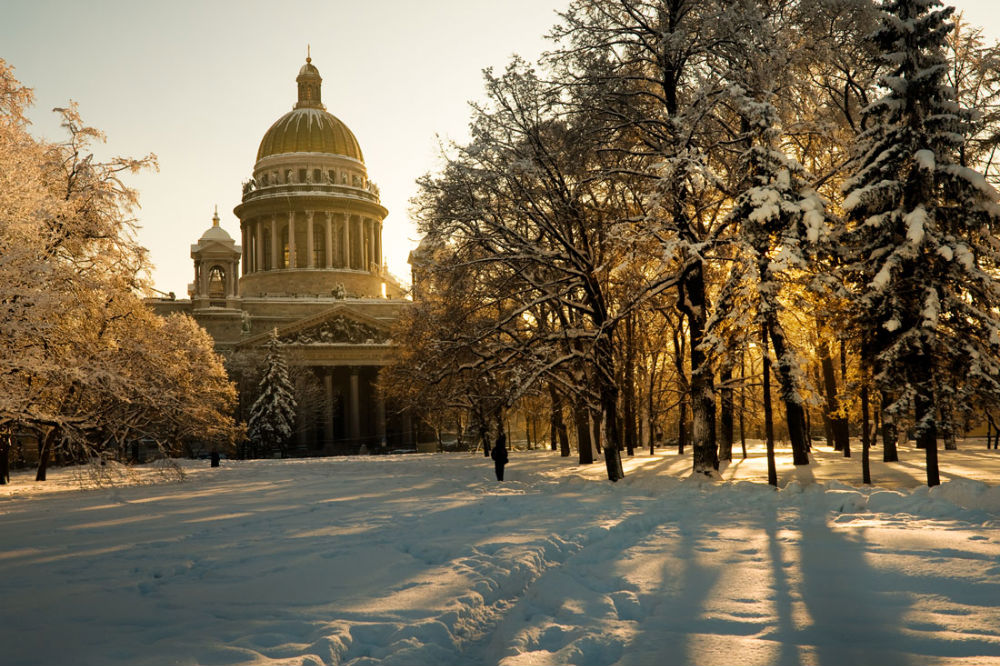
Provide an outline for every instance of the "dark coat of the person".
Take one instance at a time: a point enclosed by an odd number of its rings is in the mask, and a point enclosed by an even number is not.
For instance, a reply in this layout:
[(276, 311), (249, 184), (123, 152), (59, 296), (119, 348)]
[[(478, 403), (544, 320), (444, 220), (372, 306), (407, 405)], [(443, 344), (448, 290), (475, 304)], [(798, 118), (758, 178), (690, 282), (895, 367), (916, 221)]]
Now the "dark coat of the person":
[(498, 482), (504, 480), (504, 467), (507, 463), (509, 458), (508, 452), (506, 446), (506, 438), (504, 432), (501, 430), (498, 436), (496, 443), (491, 452), (491, 457), (494, 461), (495, 471)]

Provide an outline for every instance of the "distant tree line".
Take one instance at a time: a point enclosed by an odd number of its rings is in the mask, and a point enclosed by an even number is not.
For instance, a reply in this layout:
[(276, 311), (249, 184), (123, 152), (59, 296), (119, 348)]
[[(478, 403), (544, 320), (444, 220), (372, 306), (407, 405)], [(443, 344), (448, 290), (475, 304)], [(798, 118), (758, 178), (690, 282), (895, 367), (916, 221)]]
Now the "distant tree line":
[[(681, 451), (690, 446), (694, 473), (713, 476), (721, 461), (732, 459), (735, 437), (759, 427), (772, 452), (776, 425), (790, 442), (795, 465), (809, 464), (810, 432), (821, 427), (829, 444), (849, 455), (851, 431), (861, 435), (865, 482), (869, 449), (880, 432), (885, 461), (897, 460), (897, 443), (911, 433), (926, 452), (928, 485), (938, 484), (937, 441), (953, 447), (955, 434), (996, 407), (1000, 396), (1000, 309), (997, 148), (1000, 143), (1000, 49), (936, 0), (574, 0), (552, 32), (553, 48), (535, 66), (515, 57), (503, 73), (485, 72), (485, 100), (473, 106), (470, 141), (445, 148), (443, 168), (422, 178), (414, 207), (424, 239), (412, 256), (415, 300), (393, 337), (403, 343), (394, 364), (383, 373), (382, 388), (431, 420), (461, 420), (485, 446), (498, 415), (514, 408), (547, 413), (551, 445), (568, 456), (574, 439), (581, 463), (593, 463), (595, 447), (604, 456), (609, 480), (622, 479), (621, 455), (672, 438)], [(768, 481), (776, 484), (772, 454)], [(771, 383), (780, 409), (771, 407)]]

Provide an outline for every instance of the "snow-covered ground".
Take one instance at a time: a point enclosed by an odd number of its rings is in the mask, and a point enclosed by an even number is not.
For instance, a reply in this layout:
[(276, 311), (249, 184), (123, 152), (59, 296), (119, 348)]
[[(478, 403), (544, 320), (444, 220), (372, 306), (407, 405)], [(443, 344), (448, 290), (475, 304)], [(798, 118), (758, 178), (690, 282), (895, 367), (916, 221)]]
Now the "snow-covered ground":
[(603, 463), (584, 469), (549, 452), (514, 452), (504, 484), (492, 481), (492, 465), (480, 455), (452, 454), (235, 462), (211, 470), (206, 461), (185, 461), (186, 481), (168, 481), (141, 467), (132, 486), (83, 490), (72, 470), (54, 470), (47, 484), (34, 484), (25, 472), (0, 489), (0, 665), (313, 664), (1000, 664), (1000, 453), (977, 448), (942, 454), (943, 486), (927, 491), (920, 454), (907, 450), (900, 465), (874, 464), (875, 489), (849, 486), (860, 478), (860, 461), (822, 450), (809, 470), (794, 472), (782, 451), (783, 489), (776, 492), (762, 483), (764, 464), (759, 448), (724, 471), (729, 483), (683, 480), (689, 462), (671, 453), (625, 459), (627, 479), (615, 485), (603, 480)]

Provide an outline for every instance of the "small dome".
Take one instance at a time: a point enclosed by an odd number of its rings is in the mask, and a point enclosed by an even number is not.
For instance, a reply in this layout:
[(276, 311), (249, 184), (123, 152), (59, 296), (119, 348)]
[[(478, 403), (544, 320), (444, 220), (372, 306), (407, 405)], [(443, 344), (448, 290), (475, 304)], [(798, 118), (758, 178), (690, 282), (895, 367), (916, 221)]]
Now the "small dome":
[(321, 109), (307, 107), (296, 109), (286, 114), (273, 124), (261, 141), (257, 156), (258, 161), (266, 157), (283, 153), (310, 152), (328, 153), (347, 156), (363, 162), (363, 156), (356, 137), (344, 123), (331, 114)]
[(202, 241), (209, 240), (234, 243), (232, 238), (220, 225), (220, 219), (216, 208), (213, 218), (213, 225), (203, 233), (199, 241), (199, 245)]
[(232, 237), (222, 228), (213, 226), (204, 233), (199, 240), (233, 241)]
[(318, 69), (313, 65), (311, 63), (311, 58), (307, 58), (307, 62), (300, 69), (297, 79), (298, 82), (299, 77), (308, 77), (321, 79)]

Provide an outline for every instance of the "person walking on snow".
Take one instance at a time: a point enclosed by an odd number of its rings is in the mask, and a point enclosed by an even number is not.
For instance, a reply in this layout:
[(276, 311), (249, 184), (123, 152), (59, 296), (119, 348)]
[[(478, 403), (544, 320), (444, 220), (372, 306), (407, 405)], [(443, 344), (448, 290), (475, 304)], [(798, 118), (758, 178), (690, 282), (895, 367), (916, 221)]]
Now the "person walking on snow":
[(498, 481), (504, 481), (504, 468), (509, 458), (506, 446), (506, 438), (503, 427), (502, 421), (498, 421), (498, 435), (495, 446), (493, 448), (490, 455), (494, 462), (496, 477)]

